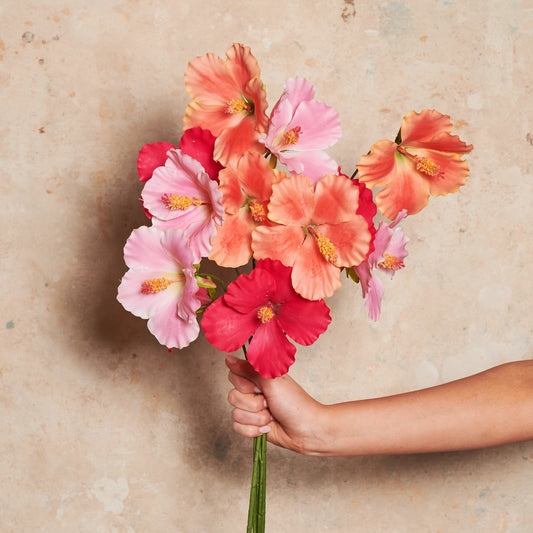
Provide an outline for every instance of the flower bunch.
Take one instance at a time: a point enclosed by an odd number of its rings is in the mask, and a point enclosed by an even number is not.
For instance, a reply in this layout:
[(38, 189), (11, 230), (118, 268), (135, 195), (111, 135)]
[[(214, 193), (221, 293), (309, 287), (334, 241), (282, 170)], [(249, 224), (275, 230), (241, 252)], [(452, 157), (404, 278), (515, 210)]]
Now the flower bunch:
[[(380, 140), (362, 157), (350, 179), (326, 152), (342, 135), (337, 110), (315, 99), (313, 84), (300, 77), (289, 79), (269, 115), (266, 92), (257, 61), (248, 47), (235, 43), (226, 53), (226, 60), (210, 53), (190, 61), (185, 76), (185, 86), (191, 98), (183, 118), (184, 132), (177, 146), (164, 141), (147, 144), (140, 150), (137, 165), (139, 178), (145, 184), (141, 195), (142, 206), (152, 225), (135, 229), (125, 245), (124, 256), (128, 270), (118, 288), (118, 300), (132, 313), (148, 320), (148, 327), (162, 345), (182, 349), (195, 340), (202, 328), (209, 343), (226, 353), (243, 348), (251, 364), (263, 377), (274, 378), (285, 374), (294, 361), (296, 348), (288, 338), (303, 346), (313, 344), (332, 321), (325, 300), (341, 287), (341, 271), (361, 286), (362, 297), (370, 319), (379, 320), (384, 289), (378, 271), (392, 277), (405, 266), (407, 238), (398, 224), (425, 207), (430, 196), (450, 194), (464, 185), (469, 169), (462, 156), (473, 149), (453, 134), (450, 118), (434, 110), (413, 111), (404, 116), (396, 141)], [(199, 272), (205, 258), (222, 267), (247, 269), (227, 286), (212, 274)]]

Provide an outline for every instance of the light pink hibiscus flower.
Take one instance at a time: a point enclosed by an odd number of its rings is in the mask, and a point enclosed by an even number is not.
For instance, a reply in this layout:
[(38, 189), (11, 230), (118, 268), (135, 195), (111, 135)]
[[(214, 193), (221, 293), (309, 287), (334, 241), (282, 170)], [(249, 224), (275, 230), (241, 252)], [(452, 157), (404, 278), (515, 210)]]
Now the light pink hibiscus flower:
[(314, 88), (308, 81), (302, 78), (295, 78), (287, 81), (282, 95), (271, 113), (269, 128), (267, 134), (260, 137), (261, 142), (294, 174), (302, 174), (308, 176), (314, 183), (324, 175), (337, 173), (338, 165), (323, 150), (333, 145), (341, 136), (340, 120), (337, 111), (333, 108), (314, 100)]
[(211, 179), (199, 162), (177, 149), (170, 149), (168, 153), (164, 166), (156, 168), (151, 179), (146, 182), (141, 197), (144, 207), (151, 213), (153, 224), (160, 229), (178, 228), (184, 231), (195, 254), (202, 257), (208, 257), (211, 247), (211, 240), (216, 232), (216, 225), (222, 223), (224, 211), (221, 200), (221, 194), (218, 190), (217, 182)]
[(143, 226), (134, 230), (127, 241), (124, 250), (124, 259), (129, 269), (123, 277), (119, 286), (117, 299), (125, 309), (137, 316), (148, 320), (148, 329), (160, 343), (170, 348), (182, 348), (188, 346), (199, 335), (199, 327), (195, 313), (205, 301), (205, 290), (200, 290), (196, 280), (194, 264), (201, 259), (193, 254), (182, 231), (174, 229), (163, 232), (154, 227)]
[(247, 353), (247, 358), (256, 371), (266, 378), (278, 377), (286, 373), (295, 360), (296, 347), (288, 340), (287, 336), (302, 345), (311, 345), (326, 330), (331, 320), (328, 307), (323, 300), (315, 301), (306, 300), (296, 293), (291, 284), (291, 269), (282, 265), (279, 261), (267, 259), (259, 261), (250, 275), (242, 275), (228, 286), (228, 291), (208, 307), (202, 320), (202, 327), (209, 342), (219, 350), (229, 352), (239, 349), (252, 337)]
[(374, 250), (364, 262), (354, 268), (360, 280), (365, 304), (370, 319), (374, 321), (380, 320), (381, 302), (384, 291), (383, 282), (372, 272), (379, 270), (385, 273), (392, 279), (395, 273), (405, 266), (403, 261), (408, 254), (405, 248), (409, 240), (404, 234), (402, 229), (396, 226), (408, 213), (403, 209), (390, 225), (381, 221), (374, 237)]

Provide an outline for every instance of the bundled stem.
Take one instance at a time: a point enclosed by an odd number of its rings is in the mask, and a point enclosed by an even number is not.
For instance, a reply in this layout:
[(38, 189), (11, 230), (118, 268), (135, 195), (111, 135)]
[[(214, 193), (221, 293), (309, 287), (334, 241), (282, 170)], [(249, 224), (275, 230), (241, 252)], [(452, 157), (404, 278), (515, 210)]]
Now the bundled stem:
[(253, 467), (248, 516), (247, 533), (264, 533), (265, 529), (266, 505), (266, 458), (267, 442), (266, 435), (265, 434), (254, 438), (253, 445)]

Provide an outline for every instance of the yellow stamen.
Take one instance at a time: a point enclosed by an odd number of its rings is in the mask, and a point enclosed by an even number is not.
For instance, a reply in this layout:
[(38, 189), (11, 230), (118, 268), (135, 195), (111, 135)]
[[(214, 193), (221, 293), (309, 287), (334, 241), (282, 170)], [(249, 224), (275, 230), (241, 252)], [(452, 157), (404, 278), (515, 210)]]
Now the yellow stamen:
[(405, 265), (404, 263), (395, 256), (390, 254), (385, 254), (385, 257), (384, 261), (380, 262), (379, 265), (380, 267), (392, 270), (397, 271), (404, 267)]
[(282, 141), (283, 146), (284, 145), (289, 145), (296, 144), (299, 140), (299, 139), (301, 132), (301, 126), (297, 126), (293, 128), (284, 133)]
[(149, 279), (144, 281), (141, 286), (141, 292), (144, 294), (154, 294), (162, 291), (166, 289), (171, 284), (177, 280), (170, 280), (166, 278), (162, 277), (163, 278), (159, 278)]
[(250, 113), (252, 112), (252, 107), (248, 104), (244, 98), (239, 99), (234, 99), (227, 103), (226, 109), (228, 113), (233, 114), (237, 114), (243, 111)]
[(417, 158), (416, 170), (427, 175), (432, 177), (440, 175), (440, 166), (430, 159), (426, 157)]
[(275, 317), (275, 313), (270, 305), (267, 305), (260, 308), (257, 313), (257, 316), (263, 324), (268, 322)]
[(186, 210), (193, 205), (197, 207), (201, 205), (201, 200), (196, 196), (192, 198), (182, 195), (166, 194), (161, 197), (167, 208), (171, 210)]
[(315, 229), (310, 226), (307, 228), (309, 233), (315, 237), (317, 241), (318, 247), (320, 252), (327, 261), (335, 265), (337, 261), (337, 256), (336, 249), (335, 245), (330, 241), (328, 237), (315, 231)]
[(267, 221), (267, 214), (265, 208), (262, 203), (250, 202), (249, 207), (253, 220), (261, 225)]

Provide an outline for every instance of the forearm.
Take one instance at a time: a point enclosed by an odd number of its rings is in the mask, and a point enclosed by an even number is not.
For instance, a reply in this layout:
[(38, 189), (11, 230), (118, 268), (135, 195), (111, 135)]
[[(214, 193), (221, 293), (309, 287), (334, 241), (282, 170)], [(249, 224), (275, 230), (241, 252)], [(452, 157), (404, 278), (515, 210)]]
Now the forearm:
[(533, 361), (520, 361), (499, 366), (476, 375), (431, 388), (383, 398), (350, 402), (324, 407), (326, 437), (316, 450), (307, 450), (306, 453), (320, 455), (351, 455), (415, 453), (471, 449), (503, 444), (509, 442), (533, 439)]

